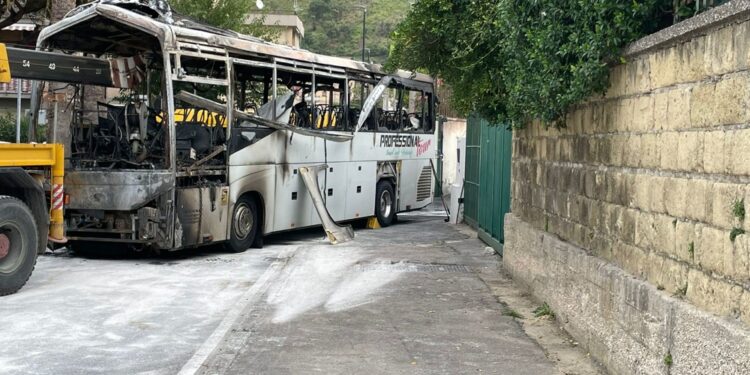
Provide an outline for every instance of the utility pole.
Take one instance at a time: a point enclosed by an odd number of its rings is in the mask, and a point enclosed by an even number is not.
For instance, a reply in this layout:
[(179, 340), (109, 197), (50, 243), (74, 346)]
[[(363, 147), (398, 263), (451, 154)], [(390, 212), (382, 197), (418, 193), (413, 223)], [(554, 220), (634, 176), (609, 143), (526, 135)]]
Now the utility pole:
[[(365, 56), (366, 48), (366, 28), (367, 10), (367, 6), (364, 2), (360, 5), (354, 7), (363, 9), (362, 28), (362, 47), (361, 60), (363, 63), (366, 62), (366, 54)], [(365, 85), (363, 84), (361, 85), (360, 96), (361, 104), (362, 108), (364, 107), (365, 97)]]
[(364, 4), (362, 7), (363, 11), (363, 15), (362, 34), (362, 51), (361, 60), (365, 63), (366, 39), (366, 24), (367, 12), (367, 8)]
[(16, 79), (17, 89), (17, 103), (16, 126), (16, 143), (20, 143), (21, 139), (21, 126), (22, 94), (22, 87), (23, 81), (19, 79)]

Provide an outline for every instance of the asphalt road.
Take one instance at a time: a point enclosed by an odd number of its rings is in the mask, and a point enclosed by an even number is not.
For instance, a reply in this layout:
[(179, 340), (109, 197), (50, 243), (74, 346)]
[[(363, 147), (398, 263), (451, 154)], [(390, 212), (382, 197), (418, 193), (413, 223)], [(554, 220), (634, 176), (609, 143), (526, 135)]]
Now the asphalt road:
[(428, 211), (402, 216), (398, 225), (379, 230), (358, 230), (355, 241), (335, 247), (325, 243), (319, 230), (274, 236), (263, 249), (234, 255), (211, 249), (169, 256), (108, 259), (86, 259), (65, 254), (42, 256), (28, 285), (18, 294), (0, 299), (0, 374), (181, 374), (318, 373), (448, 374), (469, 373), (534, 374), (556, 373), (553, 365), (513, 319), (502, 315), (503, 308), (479, 274), (497, 274), (500, 258), (484, 252), (484, 246)]
[(40, 257), (35, 271), (28, 283), (18, 294), (0, 298), (0, 374), (175, 374), (210, 334), (242, 293), (249, 288), (268, 267), (277, 252), (288, 245), (278, 245), (241, 254), (230, 254), (211, 250), (181, 254), (177, 256), (145, 257), (138, 259), (88, 259), (66, 255)]
[(513, 318), (503, 315), (504, 307), (493, 294), (487, 280), (499, 275), (500, 257), (486, 252), (484, 244), (442, 221), (442, 217), (424, 211), (402, 216), (398, 225), (375, 231), (359, 231), (354, 242), (335, 247), (317, 244), (306, 244), (288, 253), (282, 254), (251, 294), (245, 296), (246, 305), (230, 326), (219, 332), (221, 340), (214, 340), (184, 367), (182, 374), (455, 374), (478, 373), (503, 374), (554, 374), (558, 371), (534, 340), (529, 338)]

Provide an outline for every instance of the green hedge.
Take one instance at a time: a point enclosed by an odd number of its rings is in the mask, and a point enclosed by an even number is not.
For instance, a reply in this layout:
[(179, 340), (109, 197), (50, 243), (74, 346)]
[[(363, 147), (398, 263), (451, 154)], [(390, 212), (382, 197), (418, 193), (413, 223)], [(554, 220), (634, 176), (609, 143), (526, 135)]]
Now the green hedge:
[(442, 78), (454, 89), (452, 104), (463, 113), (476, 112), (495, 123), (511, 123), (515, 126), (522, 126), (535, 118), (549, 124), (557, 124), (570, 106), (607, 89), (609, 65), (621, 62), (620, 51), (624, 45), (644, 35), (670, 25), (674, 21), (673, 0), (499, 0), (421, 0), (415, 3), (407, 18), (394, 32), (388, 69), (401, 68), (424, 71)]

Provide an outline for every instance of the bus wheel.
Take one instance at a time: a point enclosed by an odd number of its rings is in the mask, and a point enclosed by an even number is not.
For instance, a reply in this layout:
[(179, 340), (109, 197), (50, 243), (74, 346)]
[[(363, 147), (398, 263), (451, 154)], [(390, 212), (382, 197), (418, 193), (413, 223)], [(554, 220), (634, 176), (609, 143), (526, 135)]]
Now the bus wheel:
[(34, 218), (28, 207), (18, 199), (7, 196), (0, 196), (0, 296), (11, 294), (19, 290), (28, 280), (36, 264), (38, 245), (37, 226)]
[(256, 201), (248, 195), (245, 195), (240, 198), (235, 206), (232, 218), (232, 227), (230, 239), (227, 245), (228, 250), (238, 253), (245, 251), (256, 243), (256, 237), (258, 236), (259, 220), (258, 210)]
[(394, 188), (390, 182), (386, 180), (380, 180), (377, 185), (376, 192), (375, 213), (378, 221), (381, 227), (386, 227), (391, 225), (394, 221), (396, 214), (396, 209)]

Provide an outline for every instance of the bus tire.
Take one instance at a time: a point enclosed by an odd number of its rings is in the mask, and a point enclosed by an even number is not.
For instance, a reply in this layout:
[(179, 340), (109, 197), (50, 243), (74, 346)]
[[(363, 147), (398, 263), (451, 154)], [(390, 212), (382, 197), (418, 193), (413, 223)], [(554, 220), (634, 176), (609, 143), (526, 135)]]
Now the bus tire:
[(237, 253), (243, 252), (259, 242), (258, 235), (259, 223), (258, 206), (256, 200), (249, 195), (243, 195), (236, 203), (232, 217), (230, 238), (226, 246), (229, 251)]
[(15, 198), (7, 196), (0, 196), (0, 296), (12, 294), (16, 292), (25, 285), (33, 271), (36, 263), (38, 246), (37, 225), (31, 211), (26, 204)]
[(381, 227), (388, 227), (394, 222), (396, 214), (396, 205), (394, 189), (392, 183), (386, 180), (382, 180), (378, 182), (376, 190), (375, 209), (375, 214)]

